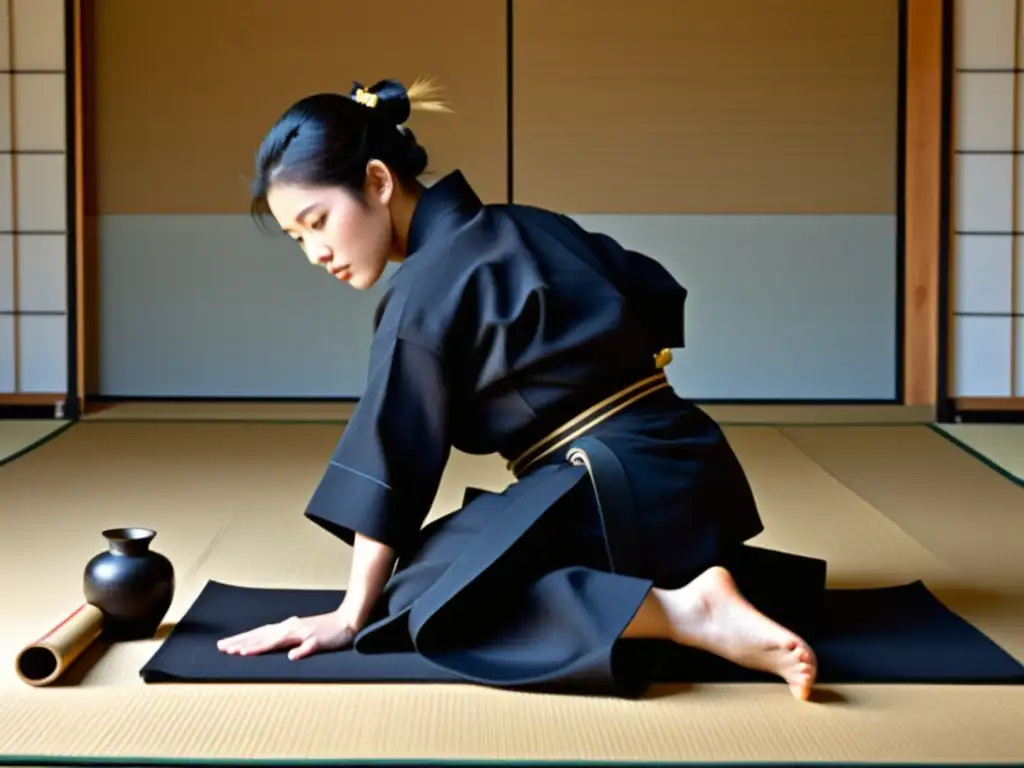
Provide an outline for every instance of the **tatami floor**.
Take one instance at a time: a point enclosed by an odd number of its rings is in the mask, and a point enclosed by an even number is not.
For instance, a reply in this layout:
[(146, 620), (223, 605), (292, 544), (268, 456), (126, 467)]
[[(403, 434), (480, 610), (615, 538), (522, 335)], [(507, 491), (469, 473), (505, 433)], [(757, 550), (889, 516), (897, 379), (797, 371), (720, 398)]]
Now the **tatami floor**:
[(0, 464), (15, 459), (21, 454), (67, 427), (67, 422), (52, 420), (0, 420)]
[[(145, 685), (137, 672), (161, 642), (158, 638), (88, 654), (60, 686), (29, 688), (15, 676), (12, 662), (0, 667), (0, 763), (66, 758), (101, 761), (290, 759), (400, 761), (423, 765), (432, 761), (713, 762), (948, 763), (1024, 760), (1024, 688), (1009, 686), (830, 686), (814, 704), (793, 701), (781, 686), (756, 684), (666, 688), (639, 702), (508, 693), (465, 686)], [(168, 622), (180, 617), (208, 579), (254, 586), (344, 587), (349, 552), (302, 518), (301, 511), (343, 427), (347, 407), (163, 406), (134, 404), (104, 411), (72, 426), (0, 468), (0, 536), (6, 551), (0, 559), (0, 649), (9, 660), (81, 602), (82, 567), (105, 546), (99, 531), (112, 526), (143, 525), (159, 531), (154, 547), (173, 559), (179, 584)], [(828, 559), (832, 586), (889, 585), (921, 579), (941, 600), (1018, 658), (1024, 660), (1024, 486), (988, 464), (1021, 449), (1011, 438), (998, 438), (969, 451), (940, 431), (895, 411), (788, 410), (710, 409), (723, 423), (752, 480), (769, 530), (756, 543)], [(432, 515), (453, 509), (466, 485), (499, 489), (509, 480), (501, 461), (455, 455)]]
[(944, 424), (936, 427), (982, 459), (988, 462), (995, 468), (1010, 477), (1024, 483), (1024, 424)]

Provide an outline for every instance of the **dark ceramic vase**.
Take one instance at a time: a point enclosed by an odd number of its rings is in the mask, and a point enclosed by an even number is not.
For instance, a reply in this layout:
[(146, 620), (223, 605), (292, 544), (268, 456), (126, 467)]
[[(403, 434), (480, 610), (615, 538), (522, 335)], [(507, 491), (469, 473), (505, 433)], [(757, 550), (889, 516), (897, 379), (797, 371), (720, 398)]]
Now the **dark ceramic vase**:
[(175, 576), (172, 564), (165, 556), (149, 548), (157, 532), (144, 528), (131, 527), (106, 530), (102, 534), (108, 542), (108, 550), (93, 557), (84, 568), (84, 591), (86, 601), (100, 609), (104, 615), (104, 635), (110, 640), (128, 640), (152, 637), (169, 609), (175, 591)]

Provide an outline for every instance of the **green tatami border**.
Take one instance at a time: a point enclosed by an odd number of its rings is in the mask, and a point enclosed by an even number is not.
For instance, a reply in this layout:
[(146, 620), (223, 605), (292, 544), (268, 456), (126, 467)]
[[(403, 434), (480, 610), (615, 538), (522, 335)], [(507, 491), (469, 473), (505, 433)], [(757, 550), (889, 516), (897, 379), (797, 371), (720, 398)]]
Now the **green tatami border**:
[(567, 768), (737, 768), (749, 766), (760, 768), (782, 768), (786, 766), (813, 766), (817, 768), (918, 768), (952, 765), (969, 765), (973, 767), (1024, 766), (1024, 762), (963, 762), (909, 761), (891, 762), (814, 760), (736, 761), (588, 760), (449, 759), (321, 758), (190, 758), (88, 757), (28, 755), (0, 755), (0, 766), (70, 768), (80, 766), (142, 766), (157, 768), (178, 768), (184, 765), (223, 768), (282, 768), (286, 766), (301, 766), (305, 768), (379, 768), (386, 766), (409, 768), (416, 766), (436, 766), (440, 768), (457, 768), (511, 766), (518, 768), (553, 768), (558, 765)]
[(80, 422), (69, 421), (56, 428), (50, 432), (11, 454), (0, 458), (0, 467), (7, 465), (41, 447), (65, 432)]

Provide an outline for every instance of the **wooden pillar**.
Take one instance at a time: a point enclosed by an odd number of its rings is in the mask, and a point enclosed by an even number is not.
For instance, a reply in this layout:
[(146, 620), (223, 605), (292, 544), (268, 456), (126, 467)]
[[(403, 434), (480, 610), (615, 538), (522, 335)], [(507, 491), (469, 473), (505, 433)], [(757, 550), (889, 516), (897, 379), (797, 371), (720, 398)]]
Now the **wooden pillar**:
[(907, 0), (906, 56), (905, 207), (905, 271), (904, 396), (906, 405), (932, 405), (936, 403), (940, 365), (939, 332), (940, 249), (942, 244), (943, 86), (943, 38), (945, 3), (941, 0)]

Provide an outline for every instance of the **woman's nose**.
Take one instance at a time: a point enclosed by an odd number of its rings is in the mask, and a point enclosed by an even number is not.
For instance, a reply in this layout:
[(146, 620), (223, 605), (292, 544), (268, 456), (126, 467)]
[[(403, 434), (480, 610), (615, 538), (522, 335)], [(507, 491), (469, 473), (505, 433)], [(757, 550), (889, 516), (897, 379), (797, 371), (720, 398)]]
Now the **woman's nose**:
[(331, 262), (332, 258), (330, 250), (321, 244), (309, 243), (307, 247), (307, 255), (309, 262), (316, 266), (325, 266)]

